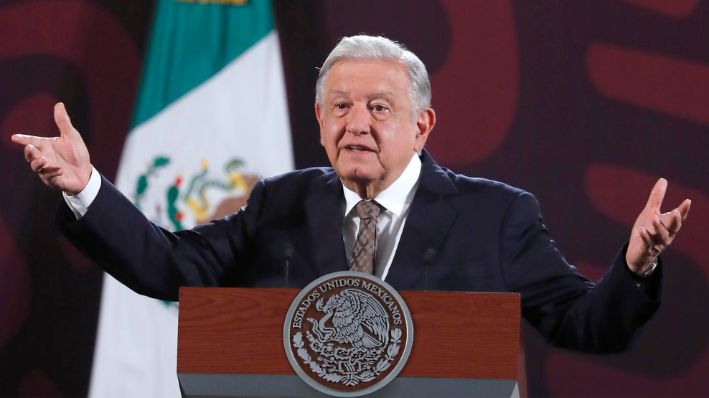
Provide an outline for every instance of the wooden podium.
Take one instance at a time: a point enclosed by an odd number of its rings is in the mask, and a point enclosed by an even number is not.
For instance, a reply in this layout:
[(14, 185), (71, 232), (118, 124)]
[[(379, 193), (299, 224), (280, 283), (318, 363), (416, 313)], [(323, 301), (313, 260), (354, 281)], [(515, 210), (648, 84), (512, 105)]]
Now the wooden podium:
[[(305, 383), (295, 374), (288, 361), (283, 345), (283, 325), (288, 308), (299, 289), (221, 288), (181, 288), (180, 294), (177, 369), (178, 379), (184, 397), (326, 397)], [(414, 327), (414, 342), (408, 362), (395, 380), (369, 396), (376, 397), (503, 397), (518, 396), (518, 370), (520, 315), (520, 300), (518, 294), (459, 292), (401, 291), (401, 295), (407, 304), (412, 315)]]

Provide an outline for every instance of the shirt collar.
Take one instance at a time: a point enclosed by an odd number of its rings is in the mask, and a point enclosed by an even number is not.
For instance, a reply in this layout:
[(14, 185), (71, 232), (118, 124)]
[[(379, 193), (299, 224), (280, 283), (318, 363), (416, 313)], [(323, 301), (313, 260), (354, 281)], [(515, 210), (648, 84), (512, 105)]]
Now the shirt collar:
[[(397, 216), (401, 216), (412, 202), (416, 186), (417, 186), (421, 172), (422, 164), (417, 154), (414, 154), (409, 163), (400, 176), (388, 187), (373, 199), (383, 206), (387, 210), (392, 212)], [(362, 200), (358, 194), (343, 185), (343, 191), (346, 202), (345, 215), (348, 215), (358, 202)]]

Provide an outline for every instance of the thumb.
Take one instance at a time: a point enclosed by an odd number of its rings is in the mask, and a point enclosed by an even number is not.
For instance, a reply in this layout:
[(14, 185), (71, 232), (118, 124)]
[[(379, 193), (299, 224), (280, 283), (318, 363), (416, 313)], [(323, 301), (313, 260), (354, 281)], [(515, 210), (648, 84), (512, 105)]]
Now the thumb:
[(62, 102), (58, 102), (54, 107), (54, 119), (57, 126), (60, 132), (60, 137), (65, 137), (74, 131), (70, 118), (66, 110), (65, 106)]
[(659, 212), (662, 202), (663, 202), (667, 187), (668, 184), (666, 179), (660, 178), (656, 183), (653, 188), (646, 204), (645, 209), (654, 210)]

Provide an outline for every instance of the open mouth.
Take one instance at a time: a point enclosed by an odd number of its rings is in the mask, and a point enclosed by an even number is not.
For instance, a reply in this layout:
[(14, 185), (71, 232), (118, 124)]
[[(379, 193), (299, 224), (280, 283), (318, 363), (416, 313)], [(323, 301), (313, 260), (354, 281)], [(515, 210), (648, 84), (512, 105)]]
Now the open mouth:
[(345, 145), (343, 149), (356, 152), (375, 152), (374, 150), (368, 147), (360, 145)]

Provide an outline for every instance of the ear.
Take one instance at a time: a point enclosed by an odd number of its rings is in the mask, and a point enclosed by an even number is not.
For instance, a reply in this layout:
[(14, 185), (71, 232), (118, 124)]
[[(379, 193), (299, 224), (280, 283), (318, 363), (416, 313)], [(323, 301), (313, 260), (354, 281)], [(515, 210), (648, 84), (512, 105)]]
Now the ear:
[(435, 125), (436, 121), (436, 115), (434, 109), (430, 107), (418, 112), (418, 116), (416, 122), (417, 128), (417, 132), (415, 144), (415, 149), (418, 153), (423, 149), (428, 138)]
[(315, 116), (320, 130), (320, 142), (321, 146), (324, 146), (323, 137), (323, 117), (322, 113), (323, 111), (319, 103), (316, 101), (314, 105)]

